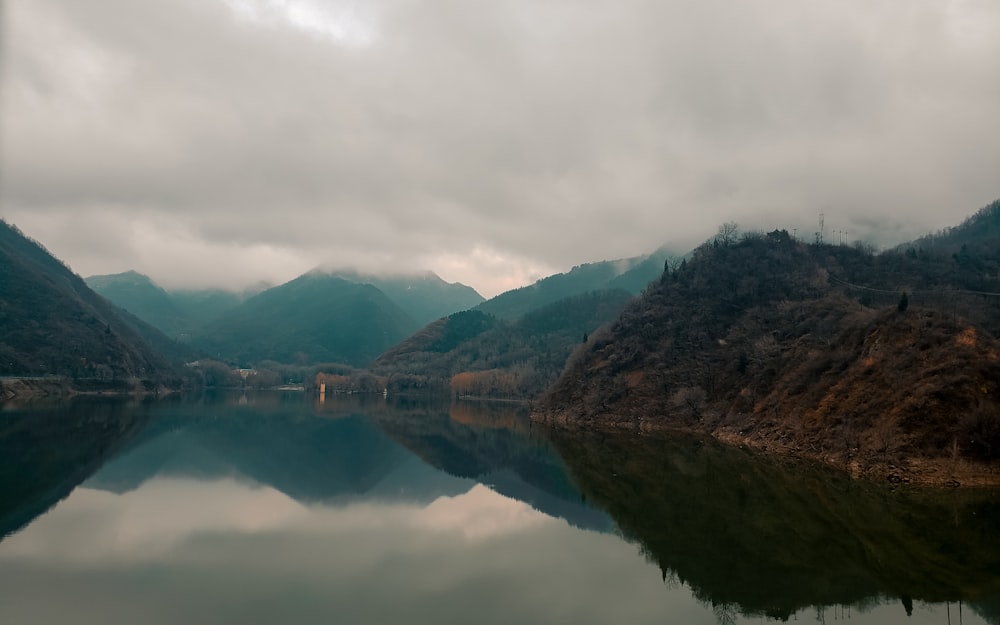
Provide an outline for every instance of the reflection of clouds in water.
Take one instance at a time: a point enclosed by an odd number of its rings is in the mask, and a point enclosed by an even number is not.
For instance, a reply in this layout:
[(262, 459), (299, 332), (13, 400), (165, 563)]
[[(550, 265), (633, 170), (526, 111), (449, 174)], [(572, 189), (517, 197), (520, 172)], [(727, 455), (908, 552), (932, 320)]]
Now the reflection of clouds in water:
[(428, 528), (442, 531), (461, 532), (466, 539), (471, 541), (484, 540), (496, 535), (506, 534), (551, 522), (558, 521), (535, 510), (525, 503), (499, 495), (481, 484), (476, 484), (468, 493), (455, 497), (440, 497), (423, 510), (414, 518), (418, 523)]
[[(0, 622), (146, 623), (202, 622), (251, 624), (280, 622), (411, 623), (661, 623), (666, 600), (675, 616), (688, 623), (711, 622), (711, 614), (683, 589), (664, 590), (658, 572), (615, 536), (579, 530), (478, 485), (460, 496), (439, 498), (423, 508), (404, 504), (368, 502), (337, 507), (303, 507), (274, 491), (226, 480), (207, 483), (157, 479), (124, 496), (81, 489), (22, 533), (0, 544)], [(129, 545), (114, 542), (127, 524)], [(154, 497), (172, 498), (142, 509)]]
[[(438, 498), (426, 506), (368, 501), (336, 507), (302, 505), (275, 490), (226, 479), (207, 481), (156, 478), (123, 495), (82, 488), (21, 533), (0, 542), (0, 622), (146, 623), (210, 622), (247, 624), (280, 622), (535, 623), (679, 623), (714, 624), (719, 613), (680, 584), (663, 586), (658, 572), (630, 545), (613, 536), (576, 529), (478, 485), (458, 496)], [(918, 605), (908, 621), (899, 603), (892, 602), (851, 613), (851, 623), (928, 625), (943, 622), (944, 606)], [(810, 609), (797, 614), (798, 621), (817, 623), (822, 612)], [(762, 619), (745, 617), (732, 610), (733, 622), (756, 623)], [(965, 623), (983, 623), (967, 612)]]
[(43, 560), (98, 561), (105, 560), (143, 560), (161, 556), (192, 535), (209, 532), (253, 533), (277, 529), (306, 514), (307, 509), (275, 489), (253, 486), (230, 479), (203, 482), (181, 479), (158, 478), (145, 483), (140, 489), (120, 495), (86, 488), (78, 488), (65, 500), (22, 532), (0, 544), (0, 559), (21, 558)]
[(460, 536), (466, 543), (482, 541), (550, 523), (561, 523), (521, 502), (502, 496), (480, 484), (456, 497), (439, 497), (425, 507), (398, 503), (360, 502), (337, 507), (305, 506), (276, 490), (227, 479), (204, 481), (159, 477), (144, 484), (140, 489), (120, 495), (81, 487), (58, 506), (21, 533), (7, 539), (0, 546), (0, 561), (15, 559), (61, 562), (143, 561), (157, 559), (206, 534), (238, 534), (285, 533), (324, 537), (361, 532), (455, 537)]

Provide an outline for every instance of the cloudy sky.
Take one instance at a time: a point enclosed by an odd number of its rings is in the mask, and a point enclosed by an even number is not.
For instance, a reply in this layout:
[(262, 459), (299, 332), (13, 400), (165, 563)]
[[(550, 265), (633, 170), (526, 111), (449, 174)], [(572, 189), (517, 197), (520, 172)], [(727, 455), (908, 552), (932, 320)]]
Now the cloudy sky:
[(0, 213), (84, 275), (137, 269), (168, 287), (282, 282), (319, 264), (398, 270), (428, 269), (490, 295), (585, 261), (638, 255), (666, 244), (681, 253), (730, 219), (747, 229), (783, 227), (810, 236), (823, 212), (828, 236), (889, 244), (956, 223), (1000, 194), (1000, 2), (982, 0), (175, 0), (3, 0), (0, 111)]

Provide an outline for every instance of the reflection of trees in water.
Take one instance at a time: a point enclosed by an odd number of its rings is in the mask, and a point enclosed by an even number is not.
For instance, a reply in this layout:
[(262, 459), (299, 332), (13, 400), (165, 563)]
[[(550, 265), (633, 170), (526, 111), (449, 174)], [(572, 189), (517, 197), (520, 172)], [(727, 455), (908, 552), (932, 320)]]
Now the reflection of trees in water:
[(712, 606), (713, 613), (719, 625), (736, 625), (739, 614), (736, 604), (726, 604), (716, 604)]
[(554, 464), (563, 472), (563, 485), (572, 490), (572, 486), (565, 477), (560, 460), (543, 437), (531, 436), (530, 425), (525, 407), (515, 403), (465, 402), (454, 405), (448, 402), (401, 401), (395, 404), (391, 410), (369, 413), (387, 435), (399, 442), (431, 465), (457, 476), (474, 478), (500, 469), (509, 468), (528, 478)]
[(200, 442), (237, 465), (242, 473), (305, 501), (323, 500), (347, 492), (366, 492), (411, 453), (430, 466), (457, 477), (478, 479), (505, 496), (516, 498), (548, 514), (590, 529), (606, 530), (612, 525), (603, 512), (580, 502), (580, 493), (568, 478), (564, 464), (545, 437), (533, 432), (525, 403), (465, 401), (362, 393), (328, 395), (322, 404), (315, 395), (292, 392), (214, 392), (192, 400), (165, 401), (160, 411), (172, 417), (162, 425), (170, 428), (181, 420), (198, 436)]
[[(970, 601), (967, 605), (985, 620), (993, 625), (1000, 625), (1000, 595), (986, 599), (974, 601)], [(951, 606), (949, 606), (949, 617), (951, 613)]]
[(461, 401), (455, 403), (397, 399), (390, 409), (368, 414), (387, 435), (404, 446), (428, 464), (454, 476), (476, 479), (502, 495), (519, 500), (548, 515), (564, 519), (574, 526), (601, 531), (610, 531), (612, 524), (605, 513), (586, 502), (568, 476), (565, 465), (546, 437), (532, 429), (527, 406), (518, 402)]
[(147, 424), (149, 403), (123, 398), (80, 397), (70, 402), (29, 404), (0, 413), (0, 540), (22, 528), (61, 500), (99, 468)]
[(552, 439), (585, 496), (613, 516), (625, 538), (638, 542), (649, 560), (661, 568), (665, 579), (674, 578), (690, 586), (697, 598), (713, 606), (721, 623), (730, 621), (729, 606), (738, 606), (741, 613), (783, 619), (808, 606), (854, 605), (858, 609), (880, 604), (885, 596), (910, 604), (914, 600), (936, 602), (981, 599), (1000, 595), (1000, 498), (994, 493), (916, 489), (891, 489), (801, 462), (763, 458), (707, 440), (687, 437), (661, 438), (611, 434), (551, 432)]

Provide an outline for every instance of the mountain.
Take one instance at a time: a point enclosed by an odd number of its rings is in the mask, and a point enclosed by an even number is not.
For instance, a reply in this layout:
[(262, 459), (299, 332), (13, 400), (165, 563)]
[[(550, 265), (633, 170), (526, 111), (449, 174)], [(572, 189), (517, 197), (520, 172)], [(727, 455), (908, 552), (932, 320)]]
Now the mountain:
[(267, 287), (256, 287), (239, 292), (226, 291), (221, 289), (183, 290), (166, 291), (147, 276), (133, 271), (123, 273), (91, 276), (85, 279), (88, 286), (118, 306), (153, 326), (171, 338), (187, 340), (192, 332), (232, 310), (249, 297), (258, 293)]
[(366, 274), (348, 270), (331, 271), (329, 275), (360, 284), (370, 284), (381, 291), (419, 325), (422, 326), (455, 312), (469, 309), (483, 302), (484, 298), (472, 288), (459, 283), (447, 283), (431, 271), (413, 274), (385, 275)]
[(222, 317), (198, 330), (192, 337), (192, 344), (219, 358), (247, 365), (264, 360), (293, 363), (337, 362), (354, 366), (363, 366), (417, 329), (418, 325), (380, 290), (369, 284), (358, 284), (320, 272), (310, 272), (282, 285), (267, 290), (249, 299)]
[[(145, 275), (130, 271), (118, 274), (93, 276), (85, 279), (89, 286), (118, 306), (128, 311), (171, 337), (186, 340), (212, 322), (219, 321), (251, 297), (263, 291), (266, 287), (254, 288), (239, 292), (216, 289), (190, 290), (165, 290)], [(371, 285), (382, 292), (418, 326), (429, 323), (454, 312), (471, 308), (484, 301), (474, 289), (458, 283), (447, 283), (432, 272), (404, 275), (374, 275), (345, 270), (332, 272), (317, 270), (310, 275), (326, 275), (359, 285)]]
[(178, 310), (169, 294), (153, 282), (149, 277), (133, 271), (118, 274), (89, 276), (85, 281), (89, 287), (119, 307), (133, 314), (169, 336), (175, 336), (189, 330), (189, 323), (185, 316)]
[(984, 207), (958, 225), (920, 238), (897, 247), (897, 251), (918, 255), (928, 253), (948, 256), (961, 253), (964, 246), (966, 255), (979, 253), (980, 249), (988, 255), (995, 251), (990, 249), (1000, 237), (1000, 199)]
[(429, 325), (379, 357), (371, 368), (376, 374), (393, 376), (394, 390), (409, 390), (399, 385), (411, 383), (417, 387), (428, 386), (450, 390), (460, 395), (526, 399), (538, 396), (558, 377), (569, 355), (587, 334), (615, 318), (632, 296), (623, 290), (593, 292), (563, 299), (528, 313), (516, 320), (502, 320), (476, 309), (453, 314)]
[(565, 273), (555, 274), (539, 280), (530, 285), (502, 293), (477, 306), (477, 310), (505, 319), (515, 319), (531, 311), (566, 298), (594, 291), (605, 290), (623, 290), (634, 295), (638, 294), (653, 280), (659, 277), (669, 255), (664, 247), (651, 254), (625, 259), (582, 264)]
[[(173, 374), (171, 365), (149, 345), (143, 334), (152, 336), (158, 333), (124, 314), (86, 285), (83, 280), (41, 246), (7, 223), (0, 221), (0, 375), (63, 375), (105, 386), (131, 385), (138, 380), (160, 380)], [(170, 341), (161, 335), (157, 338), (166, 344)]]
[(590, 263), (575, 267), (569, 272), (550, 276), (528, 286), (503, 293), (471, 309), (436, 320), (378, 358), (372, 369), (378, 375), (391, 375), (393, 390), (448, 389), (457, 394), (522, 399), (536, 398), (557, 378), (573, 348), (591, 332), (614, 319), (628, 300), (661, 274), (668, 255), (664, 248), (651, 254), (628, 259)]
[(188, 323), (186, 332), (189, 333), (223, 316), (251, 297), (271, 287), (264, 282), (249, 288), (239, 291), (229, 291), (221, 289), (179, 289), (167, 291), (174, 307)]
[(936, 481), (981, 479), (1000, 458), (1000, 376), (1000, 296), (1000, 274), (983, 269), (1000, 266), (1000, 239), (974, 265), (953, 257), (887, 252), (875, 255), (862, 246), (807, 245), (791, 238), (784, 230), (763, 235), (752, 233), (730, 243), (715, 241), (702, 246), (675, 271), (669, 271), (626, 309), (614, 324), (581, 347), (535, 413), (534, 419), (569, 426), (638, 429), (678, 428), (708, 433), (727, 441), (816, 458), (865, 474)]

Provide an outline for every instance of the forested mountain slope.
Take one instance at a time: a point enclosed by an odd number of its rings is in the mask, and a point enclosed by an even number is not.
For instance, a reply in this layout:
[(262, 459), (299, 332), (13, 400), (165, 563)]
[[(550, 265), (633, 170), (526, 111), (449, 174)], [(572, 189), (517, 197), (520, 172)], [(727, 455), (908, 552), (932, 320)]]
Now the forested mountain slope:
[(133, 271), (118, 274), (88, 276), (85, 281), (89, 287), (116, 305), (148, 323), (168, 335), (175, 337), (179, 334), (190, 330), (190, 323), (175, 305), (170, 295), (163, 289), (154, 283), (149, 277)]
[[(976, 261), (978, 257), (997, 257), (996, 243), (1000, 236), (1000, 199), (984, 207), (958, 225), (920, 238), (912, 242), (899, 246), (897, 250), (913, 255), (932, 254), (940, 256), (959, 256), (954, 259), (963, 262)], [(992, 270), (997, 271), (995, 265)]]
[(377, 356), (416, 330), (417, 324), (373, 285), (353, 283), (321, 272), (311, 272), (282, 285), (260, 293), (197, 332), (191, 342), (213, 357), (247, 366), (262, 360), (302, 364), (322, 362), (336, 362), (357, 366), (366, 366)]
[[(173, 369), (161, 355), (153, 350), (137, 328), (142, 323), (126, 317), (105, 299), (88, 288), (84, 281), (37, 243), (27, 238), (11, 225), (0, 220), (0, 374), (37, 376), (55, 374), (107, 384), (131, 384), (140, 380), (159, 381), (174, 374)], [(159, 336), (164, 344), (169, 343), (165, 337)], [(143, 328), (150, 333), (156, 333), (150, 328)]]
[(539, 280), (530, 285), (502, 293), (477, 306), (477, 310), (505, 319), (516, 319), (525, 314), (568, 297), (572, 297), (595, 291), (623, 290), (634, 295), (640, 293), (651, 281), (656, 279), (663, 270), (668, 254), (664, 247), (651, 254), (625, 259), (582, 264), (565, 273), (555, 274)]
[(425, 325), (455, 312), (467, 310), (483, 302), (484, 298), (472, 288), (460, 283), (448, 283), (432, 272), (391, 275), (365, 274), (354, 271), (343, 270), (331, 272), (331, 275), (359, 284), (371, 284), (381, 291), (419, 325)]
[[(176, 339), (187, 341), (193, 336), (204, 337), (208, 329), (229, 328), (234, 324), (248, 323), (245, 311), (236, 311), (241, 304), (262, 291), (254, 290), (235, 292), (213, 289), (167, 291), (147, 277), (134, 271), (117, 274), (92, 276), (86, 279), (89, 286), (118, 306)], [(405, 326), (412, 329), (457, 311), (469, 309), (482, 302), (483, 298), (473, 289), (462, 284), (446, 282), (431, 272), (408, 275), (384, 276), (347, 271), (330, 272), (315, 270), (299, 277), (296, 287), (313, 288), (317, 291), (306, 300), (327, 297), (336, 279), (359, 286), (366, 285), (377, 288), (407, 319)], [(232, 350), (227, 348), (218, 353), (223, 357), (237, 359)], [(347, 289), (342, 292), (352, 297), (366, 289)], [(272, 294), (274, 306), (282, 296)], [(316, 319), (304, 319), (307, 324), (316, 324)], [(216, 349), (223, 344), (208, 341)], [(287, 288), (279, 287), (277, 293), (288, 292)], [(274, 313), (280, 318), (288, 318), (284, 313)], [(206, 344), (202, 337), (196, 343)], [(338, 283), (337, 288), (346, 286)]]
[(567, 272), (544, 278), (531, 285), (503, 293), (475, 307), (437, 320), (380, 356), (373, 366), (375, 375), (390, 376), (393, 390), (449, 389), (457, 395), (519, 399), (535, 399), (557, 378), (574, 347), (591, 332), (614, 319), (628, 301), (662, 273), (668, 254), (664, 248), (651, 254), (614, 261), (604, 261), (580, 265)]
[(764, 235), (751, 234), (729, 244), (718, 241), (704, 245), (675, 271), (668, 272), (640, 298), (634, 301), (611, 327), (580, 348), (533, 418), (569, 425), (647, 429), (680, 428), (712, 433), (721, 438), (811, 456), (860, 471), (879, 471), (913, 458), (994, 463), (1000, 458), (1000, 343), (994, 338), (1000, 327), (1000, 298), (982, 294), (1000, 291), (1000, 276), (948, 258), (892, 252), (876, 255), (862, 248), (803, 244), (781, 230)]
[(502, 320), (477, 309), (456, 313), (431, 324), (379, 357), (373, 366), (375, 374), (394, 376), (396, 386), (406, 383), (418, 387), (451, 388), (456, 394), (523, 399), (536, 397), (557, 378), (568, 356), (585, 334), (614, 319), (632, 296), (621, 290), (595, 292), (564, 299), (528, 313), (516, 321)]
[(220, 317), (265, 288), (259, 285), (239, 292), (216, 289), (190, 289), (168, 290), (164, 289), (147, 276), (134, 271), (128, 271), (123, 273), (91, 276), (85, 279), (88, 286), (118, 306), (172, 338), (186, 341), (195, 330)]

